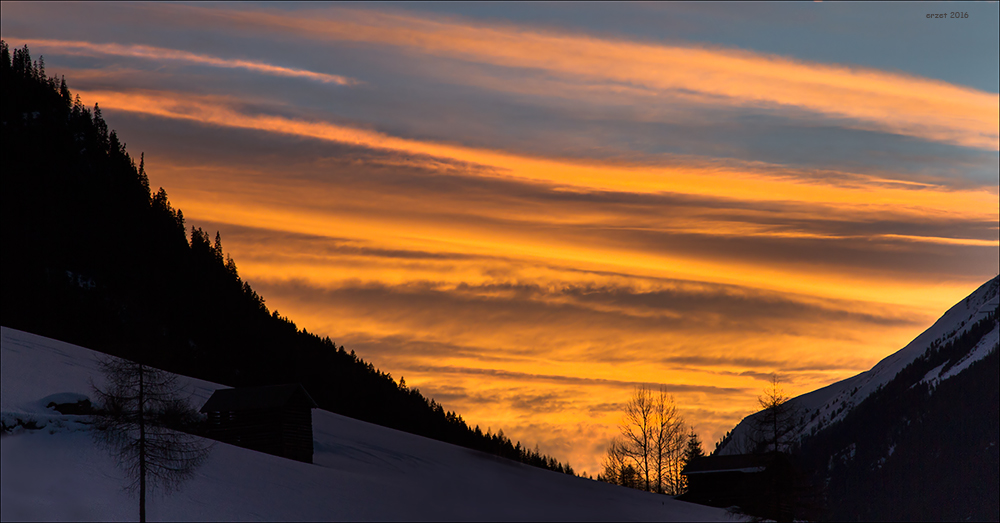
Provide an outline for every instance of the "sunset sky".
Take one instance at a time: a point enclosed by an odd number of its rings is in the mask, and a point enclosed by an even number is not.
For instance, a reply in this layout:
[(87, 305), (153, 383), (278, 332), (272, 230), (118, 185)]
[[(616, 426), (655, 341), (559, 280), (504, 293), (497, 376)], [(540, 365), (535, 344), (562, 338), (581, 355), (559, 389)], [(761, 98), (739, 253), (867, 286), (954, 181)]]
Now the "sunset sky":
[[(665, 386), (708, 449), (756, 406), (757, 396), (775, 372), (793, 396), (859, 373), (908, 343), (953, 304), (997, 273), (1000, 262), (1000, 59), (997, 3), (583, 3), (346, 3), (2, 3), (3, 40), (44, 58), (47, 74), (63, 75), (85, 104), (100, 109), (136, 158), (143, 151), (152, 188), (163, 187), (191, 225), (221, 232), (223, 247), (268, 306), (312, 332), (329, 337), (484, 429), (491, 428), (594, 475), (635, 385)], [(926, 14), (957, 10), (968, 18), (928, 19)]]

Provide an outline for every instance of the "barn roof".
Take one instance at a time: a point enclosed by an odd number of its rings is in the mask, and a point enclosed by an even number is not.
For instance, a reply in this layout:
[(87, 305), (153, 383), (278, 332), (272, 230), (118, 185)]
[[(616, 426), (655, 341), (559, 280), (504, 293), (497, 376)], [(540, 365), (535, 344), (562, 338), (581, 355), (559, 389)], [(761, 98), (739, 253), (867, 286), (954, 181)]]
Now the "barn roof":
[(743, 454), (741, 455), (709, 456), (695, 459), (685, 467), (681, 474), (685, 475), (707, 473), (738, 472), (750, 473), (763, 471), (775, 461), (775, 456), (771, 454)]
[(200, 411), (204, 413), (209, 412), (238, 411), (281, 408), (291, 406), (306, 406), (310, 408), (317, 408), (319, 407), (300, 384), (279, 385), (222, 389), (216, 390)]

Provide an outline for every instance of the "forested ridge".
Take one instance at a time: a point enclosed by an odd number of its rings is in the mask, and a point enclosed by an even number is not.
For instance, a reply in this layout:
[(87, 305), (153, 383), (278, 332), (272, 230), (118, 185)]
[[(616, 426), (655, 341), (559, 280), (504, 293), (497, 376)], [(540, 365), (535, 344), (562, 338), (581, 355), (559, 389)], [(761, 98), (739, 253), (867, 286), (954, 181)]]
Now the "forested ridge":
[(141, 155), (137, 161), (105, 121), (97, 104), (92, 111), (71, 95), (64, 78), (47, 77), (43, 58), (33, 62), (27, 46), (12, 51), (4, 41), (0, 63), (3, 181), (0, 202), (2, 217), (2, 324), (148, 364), (165, 370), (231, 386), (247, 386), (295, 382), (303, 384), (321, 408), (350, 417), (468, 447), (548, 469), (571, 473), (573, 469), (503, 436), (470, 428), (460, 416), (403, 384), (332, 341), (298, 328), (292, 320), (268, 309), (263, 298), (241, 279), (235, 262), (223, 252), (221, 237), (196, 228), (187, 229), (182, 211), (172, 207), (164, 190), (151, 191)]
[(959, 335), (944, 343), (935, 343), (929, 351), (908, 365), (891, 381), (864, 400), (841, 421), (803, 440), (798, 455), (802, 468), (816, 472), (818, 483), (825, 485), (825, 509), (818, 517), (838, 521), (995, 521), (1000, 507), (1000, 448), (998, 442), (1000, 380), (997, 347), (954, 377), (935, 383), (923, 380), (932, 370), (946, 371), (961, 360), (996, 327), (1000, 310), (994, 309)]
[[(896, 359), (910, 346), (883, 360), (869, 372), (848, 379), (856, 386), (848, 393), (852, 398), (883, 363), (890, 362), (881, 372), (895, 372), (889, 380), (854, 405), (845, 399), (828, 411), (826, 406), (806, 410), (808, 394), (791, 399), (778, 395), (777, 378), (773, 378), (774, 391), (759, 398), (763, 410), (744, 419), (738, 429), (726, 433), (712, 454), (717, 463), (768, 463), (745, 459), (749, 457), (774, 459), (759, 475), (737, 477), (715, 468), (717, 478), (699, 485), (684, 499), (728, 508), (735, 513), (767, 521), (996, 521), (1000, 502), (1000, 382), (997, 334), (1000, 309), (992, 300), (1000, 287), (1000, 278), (994, 277), (966, 300), (964, 311), (976, 311), (965, 319), (951, 319), (922, 353), (900, 369)], [(804, 434), (807, 420), (821, 420)], [(827, 416), (836, 420), (824, 425)], [(969, 301), (976, 295), (983, 301)]]

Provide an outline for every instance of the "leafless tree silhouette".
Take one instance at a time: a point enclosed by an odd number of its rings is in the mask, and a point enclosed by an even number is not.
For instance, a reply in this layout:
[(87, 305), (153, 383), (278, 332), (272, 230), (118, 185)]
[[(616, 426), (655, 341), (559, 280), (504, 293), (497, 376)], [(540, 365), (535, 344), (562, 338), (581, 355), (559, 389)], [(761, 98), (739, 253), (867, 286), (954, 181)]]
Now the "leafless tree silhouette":
[(786, 396), (780, 386), (780, 381), (776, 375), (772, 375), (771, 382), (762, 395), (758, 396), (758, 403), (762, 410), (751, 418), (749, 437), (754, 452), (790, 452), (792, 448), (794, 431), (799, 413), (793, 404), (787, 402), (790, 398)]
[(212, 446), (204, 440), (187, 432), (197, 427), (198, 415), (186, 398), (181, 397), (176, 377), (172, 374), (138, 363), (114, 357), (106, 357), (98, 362), (106, 380), (105, 388), (93, 387), (99, 408), (94, 417), (94, 439), (115, 457), (128, 478), (124, 489), (131, 494), (138, 492), (140, 520), (145, 522), (146, 492), (158, 486), (169, 492), (179, 487), (207, 457)]
[(604, 480), (625, 486), (626, 476), (633, 473), (638, 476), (634, 481), (635, 485), (626, 485), (653, 492), (673, 494), (681, 493), (683, 486), (681, 474), (683, 452), (686, 442), (684, 422), (678, 413), (673, 398), (662, 389), (655, 392), (644, 385), (636, 388), (624, 411), (624, 418), (620, 426), (621, 435), (613, 439), (608, 449), (604, 465)]

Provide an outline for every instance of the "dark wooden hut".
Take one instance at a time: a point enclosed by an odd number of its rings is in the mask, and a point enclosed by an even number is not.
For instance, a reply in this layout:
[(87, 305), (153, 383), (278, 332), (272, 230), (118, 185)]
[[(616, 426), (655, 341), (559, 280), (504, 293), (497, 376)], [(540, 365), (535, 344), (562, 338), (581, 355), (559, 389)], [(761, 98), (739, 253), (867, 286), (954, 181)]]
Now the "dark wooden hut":
[(311, 409), (318, 406), (300, 384), (283, 385), (221, 389), (216, 391), (200, 410), (208, 415), (208, 435), (213, 439), (251, 449), (308, 463), (312, 463), (313, 447)]
[(761, 500), (771, 496), (777, 481), (783, 483), (788, 476), (791, 464), (787, 455), (778, 453), (768, 453), (701, 457), (694, 460), (683, 469), (682, 474), (687, 478), (688, 490), (682, 497), (683, 500), (719, 507), (739, 506), (744, 507), (756, 504)]

